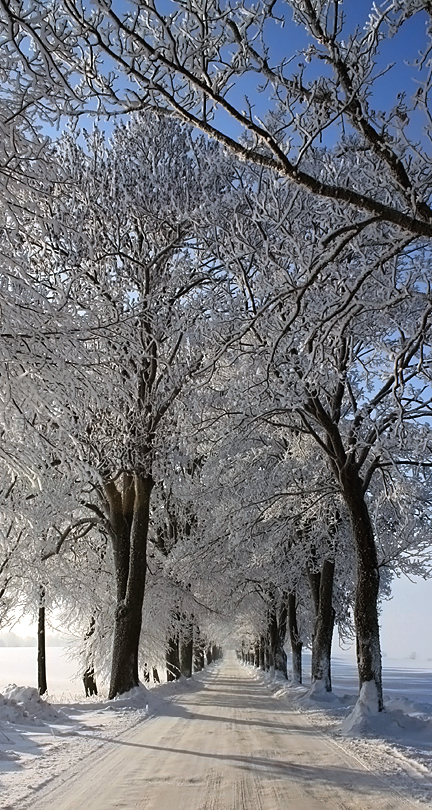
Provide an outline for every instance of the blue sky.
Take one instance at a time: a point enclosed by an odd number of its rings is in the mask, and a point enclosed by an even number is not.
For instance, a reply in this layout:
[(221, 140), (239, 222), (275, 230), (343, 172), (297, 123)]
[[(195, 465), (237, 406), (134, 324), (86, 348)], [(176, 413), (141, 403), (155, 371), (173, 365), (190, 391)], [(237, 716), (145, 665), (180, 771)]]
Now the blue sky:
[(393, 581), (391, 600), (383, 603), (383, 610), (380, 618), (381, 630), (382, 649), (389, 657), (408, 658), (415, 652), (418, 660), (429, 660), (432, 670), (432, 580), (414, 579), (413, 583), (405, 577)]
[[(420, 13), (408, 20), (393, 38), (385, 39), (381, 45), (376, 67), (376, 74), (392, 65), (391, 69), (377, 80), (369, 100), (371, 109), (389, 112), (398, 102), (398, 94), (405, 91), (407, 100), (417, 91), (419, 80), (426, 75), (427, 67), (420, 74), (415, 63), (420, 49), (424, 50), (427, 41), (426, 30), (428, 19), (426, 13)], [(291, 76), (298, 73), (301, 65), (305, 68), (304, 79), (315, 78), (318, 74), (328, 70), (323, 62), (314, 60), (308, 65), (298, 53), (307, 47), (310, 42), (304, 28), (294, 23), (291, 10), (282, 0), (278, 0), (273, 11), (275, 17), (284, 15), (285, 21), (283, 27), (273, 20), (267, 21), (265, 29), (266, 44), (269, 49), (269, 64), (273, 67), (285, 60), (292, 58), (285, 70), (285, 76)], [(228, 100), (240, 110), (245, 109), (245, 95), (254, 106), (254, 113), (262, 117), (268, 109), (271, 88), (267, 88), (262, 92), (257, 92), (261, 82), (260, 77), (249, 73), (237, 80), (227, 95)], [(357, 31), (362, 32), (368, 19), (371, 6), (369, 0), (345, 0), (339, 7), (345, 16), (345, 23), (342, 36), (346, 40)], [(227, 115), (219, 110), (216, 121), (231, 136), (240, 134), (240, 128)], [(423, 121), (420, 110), (413, 114), (413, 126), (419, 134)], [(335, 129), (328, 139), (328, 145), (338, 137), (339, 133)], [(256, 48), (260, 51), (260, 44), (256, 42)]]
[[(383, 655), (383, 666), (391, 665), (388, 659), (396, 659), (411, 662), (415, 665), (428, 666), (432, 671), (432, 580), (425, 580), (418, 578), (408, 579), (405, 575), (392, 581), (392, 598), (383, 602), (380, 616), (381, 638), (381, 647)], [(355, 660), (355, 644), (339, 646), (337, 632), (335, 632), (333, 647), (333, 657), (347, 657), (353, 661)]]

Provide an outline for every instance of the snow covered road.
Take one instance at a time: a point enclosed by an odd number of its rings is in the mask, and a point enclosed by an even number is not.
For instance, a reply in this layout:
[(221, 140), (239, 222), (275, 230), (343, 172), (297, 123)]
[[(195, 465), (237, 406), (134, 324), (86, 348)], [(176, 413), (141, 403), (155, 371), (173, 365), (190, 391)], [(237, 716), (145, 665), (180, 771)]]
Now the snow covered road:
[(389, 781), (374, 773), (334, 740), (322, 734), (301, 714), (291, 712), (239, 664), (231, 653), (206, 679), (187, 692), (161, 702), (156, 715), (108, 743), (89, 760), (83, 760), (49, 790), (32, 802), (33, 810), (150, 810), (319, 810), (400, 810), (419, 806), (394, 791)]

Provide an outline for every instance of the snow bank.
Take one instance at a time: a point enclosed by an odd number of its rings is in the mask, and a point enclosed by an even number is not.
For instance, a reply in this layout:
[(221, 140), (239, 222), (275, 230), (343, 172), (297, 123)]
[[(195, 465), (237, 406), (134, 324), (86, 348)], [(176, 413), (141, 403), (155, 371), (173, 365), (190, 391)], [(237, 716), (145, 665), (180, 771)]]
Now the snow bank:
[(25, 725), (34, 724), (35, 720), (29, 715), (28, 711), (14, 701), (7, 698), (0, 694), (0, 730), (4, 724), (14, 724)]
[[(324, 725), (343, 736), (369, 737), (373, 736), (410, 745), (419, 746), (423, 743), (432, 750), (432, 703), (414, 701), (402, 696), (388, 698), (384, 693), (385, 711), (378, 713), (377, 700), (377, 689), (374, 682), (365, 683), (359, 695), (353, 693), (340, 695), (337, 691), (326, 692), (323, 681), (312, 684), (299, 684), (272, 678), (271, 674), (249, 667), (250, 673), (268, 686), (275, 696), (285, 700), (290, 706), (305, 713), (313, 712), (315, 718), (317, 711), (322, 713)], [(402, 693), (405, 684), (401, 677), (400, 688)]]
[(315, 704), (324, 706), (340, 704), (341, 700), (334, 692), (327, 692), (324, 681), (317, 681), (312, 684), (308, 685), (299, 684), (295, 682), (286, 680), (281, 673), (264, 672), (260, 670), (253, 669), (254, 674), (263, 682), (270, 687), (274, 695), (281, 698), (287, 698), (291, 704), (301, 707), (307, 708), (308, 706), (313, 707)]
[(352, 712), (345, 719), (341, 725), (341, 732), (344, 734), (362, 734), (371, 730), (371, 719), (379, 714), (378, 709), (378, 692), (377, 687), (374, 681), (370, 681), (363, 684), (357, 701)]
[[(419, 717), (425, 719), (429, 717), (431, 713), (432, 706), (430, 703), (413, 701), (405, 697), (399, 697), (397, 698), (389, 698), (385, 700), (386, 709), (393, 711), (400, 711), (412, 717)], [(432, 675), (431, 677), (431, 683), (432, 681)]]
[(3, 693), (0, 697), (0, 722), (6, 719), (11, 723), (46, 723), (60, 721), (64, 722), (67, 718), (64, 712), (55, 709), (39, 695), (37, 690), (33, 687), (24, 687), (11, 684), (4, 689)]
[(117, 696), (108, 702), (108, 707), (111, 707), (115, 709), (128, 709), (132, 710), (141, 709), (148, 711), (148, 691), (141, 683), (138, 686), (133, 688), (129, 691), (119, 696)]
[(426, 746), (432, 750), (432, 704), (413, 704), (409, 701), (403, 699), (390, 701), (386, 704), (385, 711), (377, 712), (373, 700), (369, 701), (360, 695), (354, 709), (342, 723), (340, 729), (343, 735), (366, 735), (397, 742), (407, 746), (418, 748)]
[(325, 684), (323, 680), (319, 680), (321, 681), (316, 681), (311, 685), (303, 699), (305, 701), (310, 700), (325, 704), (333, 704), (341, 702), (335, 693), (326, 691)]

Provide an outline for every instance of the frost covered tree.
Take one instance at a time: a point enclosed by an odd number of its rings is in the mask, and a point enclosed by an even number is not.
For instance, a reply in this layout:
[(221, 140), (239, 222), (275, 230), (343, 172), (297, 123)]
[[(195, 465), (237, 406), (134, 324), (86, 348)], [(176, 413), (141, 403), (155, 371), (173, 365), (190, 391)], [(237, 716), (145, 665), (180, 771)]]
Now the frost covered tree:
[[(403, 426), (405, 422), (421, 418), (429, 412), (429, 398), (421, 383), (415, 381), (422, 355), (430, 341), (429, 304), (423, 293), (412, 289), (409, 308), (391, 306), (392, 316), (384, 334), (382, 330), (377, 349), (377, 337), (380, 333), (379, 323), (375, 322), (368, 337), (368, 328), (372, 320), (372, 308), (368, 309), (367, 322), (362, 312), (344, 320), (342, 329), (328, 333), (327, 353), (325, 343), (316, 344), (308, 337), (302, 345), (295, 340), (278, 347), (273, 359), (276, 378), (268, 414), (270, 419), (286, 425), (287, 430), (301, 431), (313, 437), (327, 459), (350, 518), (357, 555), (357, 579), (354, 612), (356, 627), (360, 685), (366, 689), (371, 683), (376, 685), (378, 708), (382, 707), (377, 606), (379, 582), (378, 559), (368, 500), (369, 488), (374, 475), (399, 452), (398, 444), (404, 445), (408, 435)], [(388, 352), (394, 351), (397, 357), (396, 367), (384, 361), (382, 351), (386, 343)], [(417, 465), (423, 462), (423, 449), (417, 445), (414, 455)], [(282, 379), (286, 387), (279, 400), (276, 390)], [(396, 323), (399, 328), (399, 336), (395, 337), (394, 331)], [(405, 279), (405, 267), (401, 272)]]
[[(45, 645), (46, 624), (54, 608), (69, 606), (69, 611), (77, 606), (76, 587), (70, 587), (75, 577), (80, 580), (85, 557), (83, 550), (88, 548), (88, 535), (95, 528), (95, 517), (83, 514), (77, 482), (65, 477), (56, 466), (46, 466), (41, 453), (33, 469), (24, 474), (17, 458), (15, 463), (11, 445), (7, 460), (2, 459), (2, 497), (0, 501), (0, 512), (4, 529), (1, 536), (0, 590), (1, 620), (3, 624), (12, 624), (24, 615), (34, 617), (37, 622), (37, 656), (38, 688), (41, 695), (48, 690)], [(14, 454), (19, 458), (20, 452), (19, 437), (15, 436)], [(5, 440), (3, 451), (8, 446)], [(55, 565), (50, 563), (55, 557)]]
[(48, 138), (41, 133), (41, 121), (51, 116), (56, 106), (50, 79), (43, 70), (33, 72), (34, 63), (31, 54), (23, 52), (20, 59), (16, 50), (8, 44), (12, 31), (8, 24), (4, 26), (5, 18), (1, 13), (0, 56), (1, 87), (0, 92), (0, 178), (1, 197), (0, 220), (2, 231), (16, 232), (30, 212), (33, 217), (39, 217), (38, 201), (45, 198), (47, 178), (54, 177), (53, 167), (46, 153)]
[[(372, 7), (363, 19), (336, 0), (261, 1), (251, 7), (240, 0), (224, 5), (219, 2), (174, 2), (168, 11), (162, 3), (109, 3), (101, 0), (92, 8), (73, 0), (57, 0), (53, 3), (16, 1), (1, 6), (2, 45), (6, 53), (22, 68), (21, 86), (31, 85), (43, 111), (54, 98), (52, 113), (80, 114), (84, 109), (105, 114), (150, 108), (184, 119), (250, 162), (272, 169), (319, 196), (392, 223), (415, 237), (432, 237), (430, 198), (430, 130), (428, 58), (431, 34), (431, 12), (429, 0), (392, 0)], [(334, 175), (316, 157), (316, 147), (322, 139), (332, 144), (339, 140), (355, 152), (362, 183), (355, 183), (346, 169)], [(387, 91), (393, 75), (380, 52), (390, 43), (395, 64), (401, 61), (414, 31), (420, 52), (412, 51), (412, 75), (416, 84)], [(427, 138), (418, 135), (423, 124)]]
[[(354, 610), (358, 645), (360, 686), (374, 693), (375, 706), (382, 708), (378, 618), (379, 569), (375, 533), (370, 511), (371, 485), (385, 468), (406, 466), (409, 481), (410, 467), (429, 464), (428, 430), (421, 422), (430, 415), (429, 376), (431, 311), (427, 275), (430, 251), (382, 221), (361, 221), (354, 213), (347, 222), (347, 212), (281, 183), (265, 172), (256, 172), (257, 194), (245, 168), (234, 215), (220, 217), (219, 253), (244, 291), (247, 304), (237, 343), (230, 346), (230, 358), (241, 355), (243, 364), (249, 361), (251, 373), (246, 387), (252, 398), (238, 394), (231, 398), (231, 411), (237, 413), (237, 422), (252, 423), (264, 420), (287, 436), (305, 435), (313, 439), (320, 459), (325, 460), (334, 485), (350, 520), (356, 552), (356, 593)], [(322, 153), (327, 165), (336, 173), (345, 160), (338, 151)], [(355, 171), (355, 157), (347, 157)]]
[[(119, 7), (100, 1), (95, 8), (60, 0), (51, 4), (15, 2), (2, 6), (0, 20), (3, 50), (17, 74), (21, 112), (28, 92), (41, 115), (47, 114), (46, 99), (54, 99), (53, 118), (92, 110), (102, 115), (152, 107), (165, 117), (178, 116), (223, 144), (257, 170), (237, 170), (236, 189), (250, 188), (237, 207), (220, 200), (217, 236), (208, 251), (231, 270), (226, 289), (241, 289), (245, 310), (230, 321), (237, 351), (262, 362), (261, 402), (245, 416), (282, 419), (286, 431), (299, 431), (313, 437), (327, 461), (351, 518), (358, 553), (357, 614), (361, 684), (375, 683), (381, 706), (377, 612), (378, 559), (369, 498), (377, 477), (392, 467), (411, 469), (427, 464), (428, 444), (406, 441), (406, 425), (427, 418), (430, 408), (420, 375), (428, 382), (430, 308), (426, 268), (431, 234), (429, 76), (427, 65), (431, 34), (429, 1), (394, 0), (373, 9), (364, 28), (354, 28), (338, 2), (259, 3), (250, 9), (240, 2), (221, 8), (219, 4), (174, 3), (169, 13), (155, 3)], [(145, 266), (136, 223), (125, 225), (138, 238), (126, 248), (118, 224), (115, 238), (103, 238), (101, 213), (86, 217), (90, 207), (77, 193), (73, 205), (84, 226), (70, 225), (67, 239), (52, 226), (24, 247), (12, 228), (5, 232), (24, 270), (3, 292), (13, 330), (4, 331), (5, 384), (23, 392), (18, 404), (26, 424), (32, 425), (32, 409), (22, 387), (22, 370), (35, 369), (33, 396), (38, 398), (42, 368), (45, 387), (53, 391), (57, 368), (74, 372), (37, 418), (37, 427), (59, 438), (56, 419), (66, 402), (81, 397), (88, 423), (74, 412), (68, 433), (83, 451), (82, 462), (97, 470), (95, 489), (103, 483), (101, 517), (114, 529), (114, 515), (133, 527), (128, 502), (151, 499), (139, 486), (153, 482), (153, 451), (160, 427), (169, 421), (170, 408), (163, 410), (179, 383), (167, 357), (158, 353), (171, 343), (148, 329), (141, 341), (146, 363), (130, 364), (131, 333), (125, 327), (140, 320), (141, 290), (127, 268)], [(380, 82), (380, 48), (387, 41), (400, 42), (409, 26), (425, 26), (416, 67), (419, 82), (414, 98), (400, 94), (386, 107), (374, 93)], [(180, 241), (190, 238), (189, 224), (175, 211), (168, 214), (180, 229), (174, 246), (158, 236), (165, 266), (181, 255)], [(97, 192), (110, 208), (125, 184), (107, 171), (104, 156)], [(291, 52), (280, 55), (277, 28), (281, 21), (297, 35)], [(32, 336), (16, 315), (17, 296), (36, 314)], [(60, 274), (45, 272), (47, 251), (62, 257)], [(191, 340), (184, 369), (187, 378), (200, 351)], [(127, 292), (107, 291), (107, 281), (127, 276)], [(144, 379), (146, 392), (165, 392), (151, 407), (139, 391)], [(19, 364), (10, 364), (10, 342), (19, 353)], [(161, 406), (163, 411), (155, 432), (148, 427)], [(190, 243), (188, 259), (198, 260), (196, 242)], [(157, 378), (160, 356), (170, 371)], [(68, 357), (57, 339), (61, 333), (69, 344)], [(184, 293), (191, 313), (195, 294)], [(173, 349), (177, 361), (186, 344)], [(200, 234), (207, 215), (200, 209)], [(418, 136), (423, 115), (426, 137)]]
[[(62, 360), (70, 365), (70, 374), (59, 376), (53, 388), (58, 405), (57, 427), (51, 424), (51, 440), (57, 430), (56, 445), (61, 464), (75, 447), (76, 462), (94, 488), (83, 504), (111, 538), (117, 589), (110, 696), (123, 692), (138, 684), (138, 651), (147, 565), (147, 545), (151, 495), (155, 481), (164, 480), (179, 443), (179, 415), (173, 406), (214, 349), (213, 331), (233, 305), (227, 293), (223, 273), (216, 259), (200, 248), (196, 225), (225, 190), (227, 165), (218, 146), (193, 139), (189, 130), (173, 121), (162, 123), (151, 116), (138, 116), (126, 127), (117, 127), (109, 144), (98, 130), (88, 137), (86, 148), (80, 147), (71, 135), (55, 149), (63, 174), (49, 202), (58, 220), (48, 225), (39, 240), (40, 268), (45, 277), (60, 280), (63, 293), (62, 316), (79, 344), (74, 356)], [(67, 437), (67, 446), (61, 450), (62, 435)]]
[[(343, 509), (339, 493), (326, 468), (325, 459), (316, 452), (313, 440), (299, 432), (297, 436), (276, 424), (271, 424), (259, 415), (260, 400), (254, 402), (254, 390), (248, 389), (249, 374), (237, 378), (232, 364), (232, 381), (223, 398), (215, 399), (214, 422), (211, 429), (214, 445), (202, 467), (200, 483), (204, 492), (197, 491), (195, 500), (199, 511), (199, 532), (202, 537), (197, 546), (211, 568), (215, 564), (229, 570), (233, 593), (247, 594), (250, 589), (258, 594), (262, 610), (256, 632), (260, 648), (266, 651), (268, 666), (286, 674), (283, 649), (288, 621), (294, 646), (300, 641), (299, 626), (301, 620), (303, 641), (310, 641), (312, 646), (312, 681), (330, 688), (330, 651), (334, 621), (345, 627), (353, 576), (353, 556), (352, 539), (346, 517), (342, 521), (338, 513)], [(237, 384), (242, 392), (243, 408), (233, 415)], [(252, 419), (246, 415), (244, 407), (256, 408), (257, 415)], [(294, 613), (295, 594), (300, 598), (298, 618)], [(265, 658), (260, 653), (260, 666)]]
[(23, 566), (22, 546), (26, 544), (25, 523), (15, 511), (14, 506), (13, 492), (18, 482), (17, 475), (11, 474), (2, 464), (2, 481), (0, 509), (1, 509), (3, 530), (0, 539), (0, 623), (4, 625), (10, 617), (13, 609), (17, 607), (19, 601), (17, 594), (19, 590), (18, 585)]

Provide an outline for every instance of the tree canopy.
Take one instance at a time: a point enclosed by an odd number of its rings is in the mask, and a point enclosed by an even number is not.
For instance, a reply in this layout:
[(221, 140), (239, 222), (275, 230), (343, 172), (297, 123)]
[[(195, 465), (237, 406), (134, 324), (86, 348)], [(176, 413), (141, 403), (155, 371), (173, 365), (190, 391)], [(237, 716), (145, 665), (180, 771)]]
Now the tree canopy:
[[(358, 21), (339, 1), (241, 2), (97, 3), (91, 7), (68, 0), (12, 2), (0, 4), (1, 87), (0, 346), (1, 511), (4, 517), (0, 565), (1, 616), (18, 599), (28, 609), (61, 604), (81, 633), (85, 672), (111, 667), (111, 698), (139, 683), (139, 667), (167, 662), (170, 676), (192, 673), (192, 646), (197, 667), (217, 649), (223, 623), (236, 628), (238, 645), (259, 663), (286, 671), (285, 638), (290, 637), (298, 678), (301, 644), (312, 644), (312, 681), (316, 688), (331, 689), (330, 654), (333, 626), (356, 636), (360, 684), (383, 709), (378, 605), (395, 571), (429, 574), (431, 437), (431, 298), (429, 273), (432, 229), (429, 85), (431, 8), (429, 0), (389, 0)], [(405, 82), (383, 99), (379, 85), (392, 79), (387, 53), (398, 63), (401, 47), (415, 35), (412, 94)], [(52, 129), (69, 121), (69, 128), (57, 138)]]

